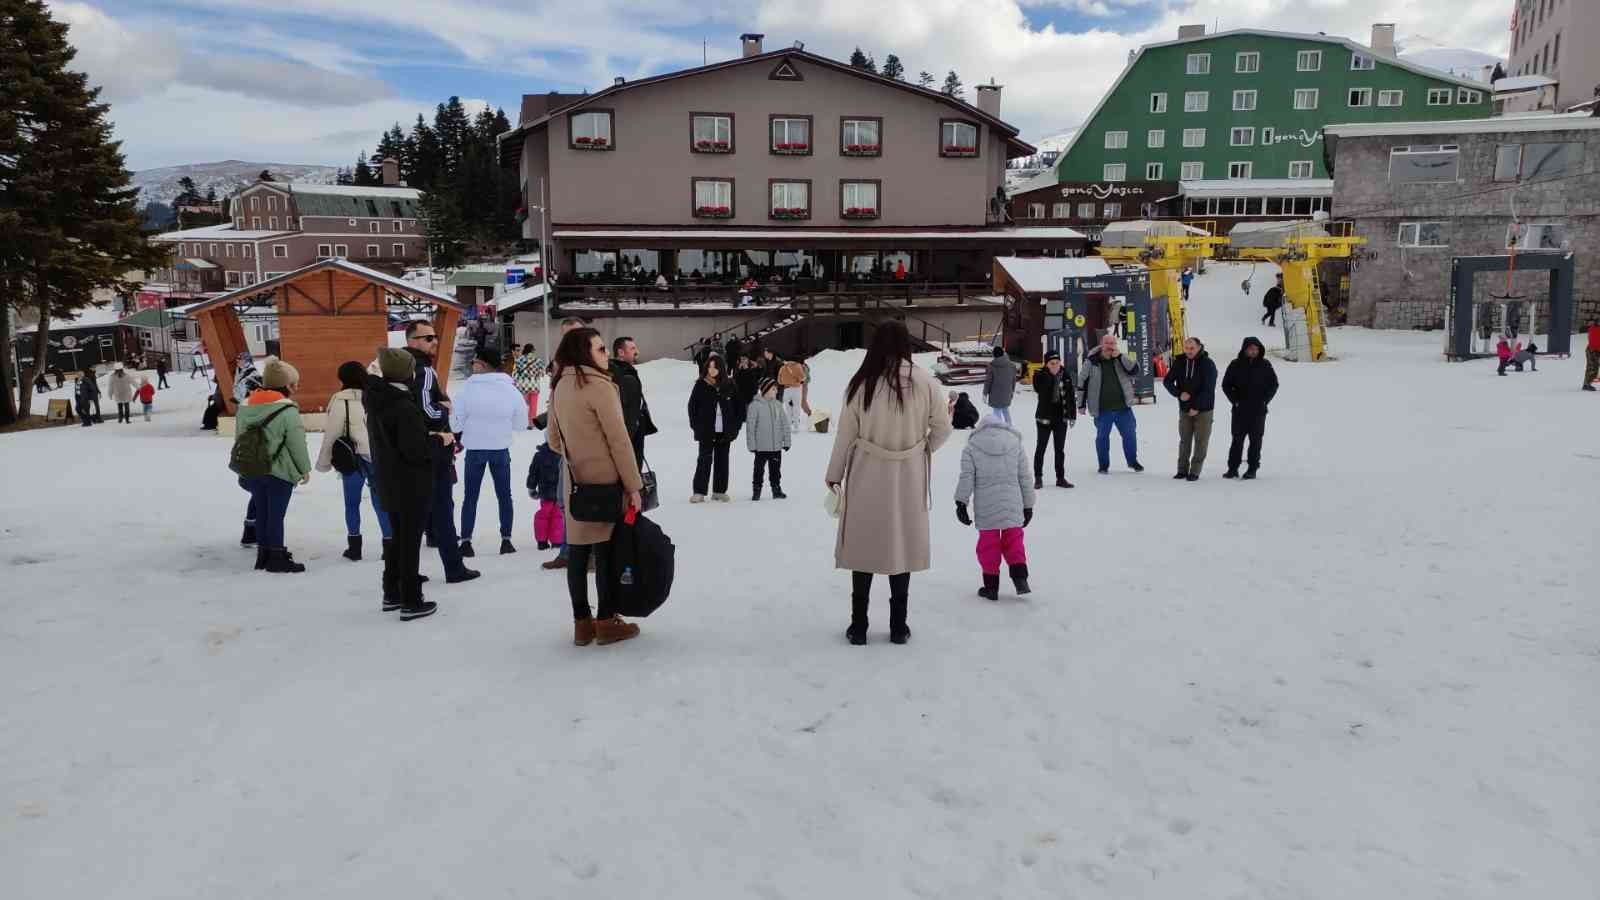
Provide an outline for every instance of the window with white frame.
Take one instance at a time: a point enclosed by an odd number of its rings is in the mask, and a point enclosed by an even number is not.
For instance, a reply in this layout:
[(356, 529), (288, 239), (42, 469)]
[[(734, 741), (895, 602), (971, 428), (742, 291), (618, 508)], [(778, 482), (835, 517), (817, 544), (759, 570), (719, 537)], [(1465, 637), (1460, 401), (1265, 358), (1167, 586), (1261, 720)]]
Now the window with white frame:
[(392, 255), (396, 258), (406, 258), (406, 245), (402, 243), (394, 243), (392, 246)]
[(1565, 249), (1567, 239), (1566, 226), (1555, 223), (1527, 223), (1519, 225), (1515, 224), (1508, 226), (1507, 232), (1506, 249), (1514, 248), (1520, 251), (1559, 250)]
[(1456, 103), (1461, 104), (1476, 104), (1482, 101), (1483, 92), (1462, 88), (1457, 91)]
[(1045, 219), (1046, 204), (1042, 203), (1029, 203), (1027, 209), (1027, 219), (1040, 220)]
[(1253, 163), (1248, 161), (1235, 161), (1229, 163), (1229, 179), (1248, 179), (1252, 177)]
[(1196, 148), (1205, 147), (1206, 129), (1202, 128), (1188, 128), (1183, 130), (1182, 146), (1186, 148)]
[(1404, 247), (1447, 247), (1445, 236), (1445, 225), (1441, 222), (1401, 222), (1398, 228), (1397, 245)]
[(324, 259), (332, 257), (332, 246), (329, 244), (317, 244), (317, 255), (319, 259)]
[(1159, 162), (1146, 163), (1145, 180), (1158, 181), (1162, 179), (1164, 166)]
[(377, 234), (381, 232), (381, 222), (375, 221), (369, 223), (369, 233)]
[(1296, 70), (1302, 72), (1309, 72), (1320, 71), (1322, 67), (1322, 50), (1299, 50), (1296, 56)]
[(1051, 209), (1051, 217), (1055, 219), (1066, 219), (1071, 217), (1071, 205), (1067, 202), (1057, 202), (1052, 204)]
[(809, 195), (810, 183), (803, 181), (776, 181), (771, 184), (769, 215), (775, 218), (809, 218), (811, 209)]
[(235, 244), (229, 243), (224, 245), (225, 257), (235, 257)]
[(262, 219), (259, 217), (252, 217), (252, 230), (261, 230), (262, 224)]
[(1126, 180), (1126, 173), (1127, 167), (1125, 163), (1103, 164), (1103, 181), (1110, 182), (1121, 182)]
[(234, 270), (229, 270), (225, 272), (225, 285), (228, 287), (238, 287), (241, 283), (241, 272)]
[(1262, 145), (1267, 146), (1275, 143), (1275, 128), (1267, 126), (1260, 129), (1260, 141)]
[(707, 153), (723, 153), (732, 152), (733, 142), (732, 117), (728, 115), (708, 114), (697, 114), (692, 116), (691, 131), (692, 142), (691, 147), (694, 152)]
[(1434, 106), (1451, 105), (1453, 92), (1450, 88), (1429, 88), (1427, 95), (1427, 105)]
[(1377, 96), (1377, 105), (1380, 107), (1399, 107), (1403, 105), (1403, 98), (1404, 92), (1401, 90), (1379, 90)]
[(1256, 51), (1250, 51), (1236, 53), (1236, 59), (1235, 72), (1241, 74), (1251, 74), (1260, 72), (1260, 53)]
[(282, 244), (276, 244), (272, 246), (272, 257), (280, 259), (288, 257), (288, 249), (286, 245)]
[(1351, 57), (1350, 71), (1370, 71), (1375, 69), (1375, 58), (1369, 55), (1358, 53), (1353, 53)]
[(1095, 218), (1096, 207), (1094, 203), (1078, 203), (1078, 218), (1083, 219), (1091, 219)]
[[(243, 281), (246, 286), (255, 284), (257, 279), (255, 273), (251, 272), (245, 272), (243, 275)], [(274, 337), (276, 337), (276, 326), (275, 322), (272, 326), (274, 330)]]
[(1159, 92), (1150, 94), (1150, 112), (1153, 114), (1159, 114), (1167, 112), (1168, 102), (1168, 95), (1164, 92)]
[(975, 124), (967, 122), (946, 121), (941, 124), (941, 154), (945, 156), (976, 156), (978, 151), (978, 130)]
[(1257, 107), (1257, 98), (1258, 92), (1253, 89), (1248, 90), (1234, 90), (1232, 96), (1232, 110), (1237, 111), (1254, 111)]
[(252, 257), (252, 248), (250, 244), (241, 245), (241, 255), (246, 258)]
[(207, 256), (214, 258), (218, 256), (218, 244), (212, 242), (209, 246), (209, 250)]
[(1230, 146), (1253, 146), (1255, 129), (1252, 127), (1234, 127), (1230, 129)]
[(841, 151), (847, 155), (858, 156), (881, 156), (881, 119), (864, 119), (844, 119), (841, 124)]
[(733, 216), (733, 180), (704, 178), (693, 180), (694, 215), (700, 217), (724, 218)]
[(1313, 161), (1307, 160), (1293, 161), (1289, 162), (1288, 175), (1289, 179), (1309, 179), (1313, 177), (1314, 173), (1314, 168)]
[(378, 258), (381, 254), (381, 248), (379, 244), (366, 244), (366, 254), (367, 258)]
[(847, 218), (874, 218), (880, 214), (879, 197), (879, 183), (875, 181), (843, 181), (841, 185), (841, 202), (842, 214)]
[(1203, 180), (1204, 176), (1204, 162), (1196, 161), (1181, 162), (1180, 173), (1180, 180), (1185, 181), (1194, 181)]
[(1186, 62), (1186, 75), (1209, 75), (1211, 70), (1211, 57), (1209, 53), (1192, 53), (1187, 55)]
[(1121, 216), (1121, 202), (1113, 202), (1111, 203), (1105, 203), (1103, 207), (1103, 215), (1106, 220), (1113, 220)]
[(235, 216), (234, 221), (236, 230), (244, 230), (244, 216)]
[(1126, 149), (1128, 141), (1128, 131), (1107, 131), (1104, 135), (1104, 149)]
[(1367, 107), (1372, 105), (1372, 96), (1373, 92), (1371, 88), (1351, 88), (1348, 93), (1348, 107)]
[(1444, 183), (1456, 181), (1459, 173), (1459, 145), (1410, 145), (1391, 148), (1389, 180), (1395, 183)]
[(403, 233), (403, 223), (399, 220), (394, 220), (391, 224), (392, 228), (390, 229), (395, 233)]
[(334, 247), (334, 255), (339, 258), (346, 259), (349, 257), (349, 252), (348, 245), (340, 244), (336, 244)]
[(1313, 110), (1318, 108), (1319, 96), (1319, 89), (1295, 89), (1294, 94), (1294, 110)]
[(279, 222), (278, 216), (271, 216), (268, 220), (268, 224), (269, 230), (275, 231), (279, 230), (278, 220)]
[(773, 117), (770, 124), (770, 151), (777, 154), (805, 155), (811, 152), (810, 128), (811, 122), (810, 118), (792, 117)]
[(1203, 91), (1191, 91), (1185, 93), (1184, 108), (1186, 113), (1203, 113), (1208, 111), (1209, 101), (1209, 92)]
[(570, 146), (577, 149), (609, 149), (614, 148), (612, 122), (612, 113), (608, 111), (590, 111), (571, 114), (569, 119), (570, 139)]
[(250, 207), (253, 212), (259, 210), (259, 196), (252, 196), (250, 199)]

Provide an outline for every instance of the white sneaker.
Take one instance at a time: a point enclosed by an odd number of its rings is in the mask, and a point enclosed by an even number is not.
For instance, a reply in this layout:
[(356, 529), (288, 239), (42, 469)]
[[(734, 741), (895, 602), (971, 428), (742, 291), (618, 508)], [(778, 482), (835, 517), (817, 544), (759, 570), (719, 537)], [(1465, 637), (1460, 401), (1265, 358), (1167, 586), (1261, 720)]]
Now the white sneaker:
[(690, 504), (698, 504), (706, 502), (706, 498), (705, 495), (695, 494), (690, 497)]
[(731, 502), (731, 497), (727, 494), (713, 494), (711, 498), (715, 501), (724, 503)]

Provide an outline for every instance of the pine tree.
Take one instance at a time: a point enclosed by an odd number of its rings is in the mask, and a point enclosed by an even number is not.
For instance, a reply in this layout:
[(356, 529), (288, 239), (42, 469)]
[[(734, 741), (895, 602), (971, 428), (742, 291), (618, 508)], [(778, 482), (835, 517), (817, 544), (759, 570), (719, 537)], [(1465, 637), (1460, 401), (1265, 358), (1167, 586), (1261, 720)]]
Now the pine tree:
[(849, 66), (860, 69), (868, 69), (869, 58), (858, 45), (850, 55)]
[(205, 196), (205, 201), (208, 203), (217, 203), (218, 199), (216, 189), (214, 186), (209, 186)]
[(882, 68), (882, 74), (886, 77), (891, 78), (895, 80), (904, 81), (904, 67), (897, 55), (891, 53), (887, 56)]
[(471, 126), (466, 112), (458, 96), (451, 96), (447, 102), (439, 104), (436, 109), (433, 129), (438, 139), (440, 150), (441, 174), (454, 175), (459, 169), (469, 138)]
[(263, 169), (258, 176), (258, 181), (265, 182), (274, 182), (275, 179), (270, 170)]
[(958, 75), (954, 70), (950, 70), (947, 75), (941, 88), (941, 92), (949, 96), (959, 99), (964, 99), (964, 87)]
[(419, 114), (408, 139), (409, 153), (412, 159), (412, 178), (410, 186), (427, 191), (432, 189), (445, 171), (440, 143), (437, 133), (425, 123), (423, 116)]
[(934, 86), (935, 82), (935, 76), (929, 72), (924, 70), (919, 73), (917, 82), (920, 87), (931, 90)]
[(199, 200), (199, 194), (194, 180), (189, 176), (184, 176), (179, 179), (180, 192), (174, 202), (179, 204), (186, 203), (191, 203)]
[(378, 186), (382, 181), (374, 172), (368, 161), (364, 148), (357, 158), (355, 165), (352, 170), (352, 184), (359, 186)]
[[(83, 75), (68, 68), (76, 53), (67, 40), (67, 25), (54, 21), (41, 0), (0, 0), (0, 119), (0, 235), (0, 295), (15, 308), (36, 314), (39, 323), (33, 338), (34, 362), (17, 378), (11, 377), (9, 352), (0, 353), (0, 425), (29, 414), (34, 393), (27, 386), (47, 359), (51, 318), (75, 313), (92, 304), (94, 291), (103, 287), (126, 292), (136, 286), (124, 273), (159, 268), (167, 253), (145, 241), (137, 195), (106, 116), (109, 109)], [(11, 347), (9, 316), (0, 316), (0, 347)], [(12, 387), (19, 382), (23, 386), (14, 408)]]
[(430, 191), (424, 195), (420, 203), (420, 216), (431, 262), (434, 267), (446, 267), (459, 265), (464, 258), (467, 234), (455, 199), (448, 191)]

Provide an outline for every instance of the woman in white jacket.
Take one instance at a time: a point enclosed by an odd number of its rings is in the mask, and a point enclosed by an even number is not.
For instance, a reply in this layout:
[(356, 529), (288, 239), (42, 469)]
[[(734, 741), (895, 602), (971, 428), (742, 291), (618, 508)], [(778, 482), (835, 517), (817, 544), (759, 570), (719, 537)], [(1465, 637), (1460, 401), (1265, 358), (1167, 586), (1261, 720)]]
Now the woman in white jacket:
[(348, 546), (343, 555), (352, 562), (362, 559), (361, 508), (362, 488), (369, 488), (370, 500), (377, 518), (386, 550), (391, 537), (390, 523), (375, 489), (371, 489), (374, 470), (362, 396), (367, 377), (366, 369), (359, 362), (349, 361), (339, 366), (338, 377), (343, 387), (330, 397), (326, 411), (322, 444), (315, 466), (318, 471), (327, 472), (334, 468), (335, 446), (346, 441), (355, 466), (351, 472), (341, 471)]

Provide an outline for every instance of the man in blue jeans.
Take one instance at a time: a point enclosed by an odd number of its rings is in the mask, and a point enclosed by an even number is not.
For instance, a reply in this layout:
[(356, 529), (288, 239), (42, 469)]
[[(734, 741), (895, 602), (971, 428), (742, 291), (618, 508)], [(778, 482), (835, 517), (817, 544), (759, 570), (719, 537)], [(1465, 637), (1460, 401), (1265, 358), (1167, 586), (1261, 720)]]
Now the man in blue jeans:
[(993, 413), (1005, 421), (1008, 425), (1012, 424), (1010, 410), (1018, 378), (1017, 367), (1007, 355), (1003, 347), (995, 346), (992, 351), (993, 358), (987, 370), (983, 390), (983, 396)]
[[(468, 569), (463, 563), (457, 541), (454, 514), (453, 487), (455, 480), (453, 441), (435, 448), (431, 505), (428, 525), (436, 542), (447, 583), (458, 583), (472, 580), (480, 576), (479, 571)], [(449, 413), (450, 401), (439, 386), (436, 374), (432, 367), (438, 339), (430, 322), (413, 320), (406, 327), (407, 348), (416, 362), (416, 374), (411, 383), (412, 396), (421, 408), (430, 432), (449, 432)], [(376, 464), (381, 468), (383, 464), (379, 459)]]
[(475, 556), (471, 541), (475, 526), (477, 506), (485, 468), (489, 470), (494, 484), (500, 519), (500, 554), (515, 553), (511, 540), (514, 516), (510, 476), (510, 446), (515, 432), (526, 428), (527, 406), (510, 375), (502, 371), (502, 358), (497, 350), (485, 347), (477, 351), (472, 367), (472, 374), (458, 392), (451, 414), (452, 429), (460, 434), (465, 450), (465, 487), (462, 508), (460, 553), (465, 557)]
[(1109, 331), (1101, 336), (1100, 345), (1087, 355), (1079, 374), (1080, 392), (1080, 405), (1094, 420), (1096, 432), (1095, 442), (1099, 474), (1107, 474), (1110, 464), (1110, 431), (1114, 426), (1121, 436), (1125, 460), (1133, 471), (1142, 473), (1143, 467), (1137, 460), (1136, 420), (1132, 407), (1135, 401), (1133, 377), (1138, 368), (1133, 354), (1122, 355), (1118, 353), (1118, 339)]

